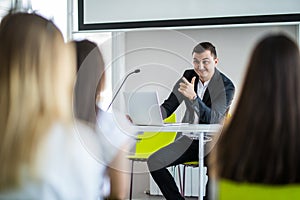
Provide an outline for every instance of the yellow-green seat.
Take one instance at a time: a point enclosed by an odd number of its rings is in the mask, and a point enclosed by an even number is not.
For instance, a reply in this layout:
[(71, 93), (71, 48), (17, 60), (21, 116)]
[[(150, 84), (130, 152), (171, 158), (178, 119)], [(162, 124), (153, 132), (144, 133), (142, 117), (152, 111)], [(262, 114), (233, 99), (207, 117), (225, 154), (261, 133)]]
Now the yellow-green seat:
[(300, 199), (300, 184), (275, 185), (258, 184), (250, 183), (240, 183), (223, 179), (219, 183), (219, 199), (222, 200), (295, 200)]
[(198, 166), (199, 164), (199, 162), (197, 161), (189, 161), (191, 162), (187, 162), (183, 163), (184, 165), (189, 166)]
[[(147, 161), (148, 157), (153, 153), (163, 147), (166, 146), (174, 141), (176, 137), (176, 132), (144, 132), (144, 133), (137, 136), (137, 140), (135, 148), (135, 153), (126, 157), (132, 161), (131, 170), (130, 196), (129, 199), (132, 199), (133, 174), (133, 169), (134, 161)], [(164, 122), (169, 123), (176, 122), (176, 116), (177, 115), (173, 114), (171, 116), (164, 120)]]

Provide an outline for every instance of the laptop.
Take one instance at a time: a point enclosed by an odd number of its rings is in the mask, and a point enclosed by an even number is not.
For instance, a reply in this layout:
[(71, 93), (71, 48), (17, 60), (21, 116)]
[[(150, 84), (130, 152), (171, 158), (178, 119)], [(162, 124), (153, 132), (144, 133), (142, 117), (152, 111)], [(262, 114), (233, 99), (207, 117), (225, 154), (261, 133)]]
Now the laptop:
[(132, 120), (133, 124), (137, 125), (148, 126), (161, 126), (178, 125), (187, 124), (185, 123), (164, 123), (162, 116), (158, 99), (158, 95), (156, 91), (136, 91), (138, 92), (127, 93), (129, 92), (124, 92), (125, 101), (127, 112)]

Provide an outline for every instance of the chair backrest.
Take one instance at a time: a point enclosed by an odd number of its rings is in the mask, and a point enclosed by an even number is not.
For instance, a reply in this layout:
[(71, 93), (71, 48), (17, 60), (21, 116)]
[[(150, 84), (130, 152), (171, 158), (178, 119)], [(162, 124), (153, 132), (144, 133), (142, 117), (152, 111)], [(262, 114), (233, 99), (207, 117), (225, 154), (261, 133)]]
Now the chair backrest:
[(239, 183), (232, 181), (222, 179), (219, 183), (219, 200), (240, 200), (238, 199), (246, 200), (279, 200), (296, 199), (300, 199), (300, 184), (275, 185), (258, 184), (250, 183)]
[[(159, 149), (171, 143), (175, 140), (177, 132), (145, 132), (142, 134), (138, 135), (138, 139), (136, 143), (135, 155), (138, 155), (147, 158), (153, 153)], [(165, 122), (176, 122), (176, 116), (177, 115), (173, 114), (163, 121)]]

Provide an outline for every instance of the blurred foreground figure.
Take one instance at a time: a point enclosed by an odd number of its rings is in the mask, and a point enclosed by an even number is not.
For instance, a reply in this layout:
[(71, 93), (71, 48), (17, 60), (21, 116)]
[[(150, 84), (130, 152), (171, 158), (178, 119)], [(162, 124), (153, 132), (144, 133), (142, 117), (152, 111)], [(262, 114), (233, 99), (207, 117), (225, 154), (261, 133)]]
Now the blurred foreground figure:
[(76, 130), (72, 118), (72, 95), (75, 73), (75, 64), (74, 49), (71, 44), (66, 45), (58, 28), (50, 21), (36, 14), (16, 13), (5, 16), (1, 22), (0, 29), (0, 127), (0, 158), (1, 162), (0, 169), (0, 199), (98, 199), (101, 194), (99, 194), (99, 180), (102, 167), (86, 150), (79, 139), (77, 132), (82, 132), (92, 135), (93, 130), (84, 125), (77, 123)]
[[(125, 199), (129, 190), (128, 185), (129, 187), (129, 163), (126, 157), (129, 152), (130, 144), (133, 144), (135, 140), (129, 134), (134, 133), (130, 130), (130, 126), (126, 118), (118, 120), (123, 122), (122, 126), (116, 122), (112, 113), (105, 112), (97, 106), (97, 101), (102, 101), (101, 94), (105, 87), (105, 67), (102, 55), (96, 43), (88, 40), (82, 40), (80, 41), (73, 41), (76, 47), (77, 67), (77, 77), (74, 92), (74, 109), (75, 117), (88, 125), (95, 130), (96, 134), (92, 135), (83, 134), (79, 133), (84, 145), (88, 150), (100, 163), (106, 167), (107, 171), (106, 176), (108, 180), (107, 182), (103, 176), (100, 181), (103, 191), (102, 193), (110, 199)], [(109, 192), (104, 190), (108, 188)]]
[(300, 150), (300, 106), (300, 60), (299, 49), (296, 43), (288, 37), (283, 34), (272, 34), (262, 39), (256, 46), (251, 55), (240, 98), (232, 118), (231, 122), (221, 135), (212, 157), (211, 167), (212, 175), (218, 180), (229, 180), (241, 183), (257, 183), (269, 185), (289, 184), (300, 183), (300, 161), (298, 153)]

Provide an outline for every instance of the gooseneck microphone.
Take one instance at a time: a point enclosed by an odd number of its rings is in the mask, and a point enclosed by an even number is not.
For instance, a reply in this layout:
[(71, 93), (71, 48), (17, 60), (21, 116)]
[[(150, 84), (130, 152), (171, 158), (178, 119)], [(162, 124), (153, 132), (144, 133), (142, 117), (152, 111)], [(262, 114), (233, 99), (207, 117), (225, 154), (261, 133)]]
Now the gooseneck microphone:
[(114, 101), (116, 97), (120, 91), (125, 82), (129, 76), (133, 74), (141, 72), (140, 71), (140, 69), (137, 69), (127, 74), (120, 86), (117, 91), (113, 97), (111, 102), (108, 107), (107, 110), (108, 111)]

